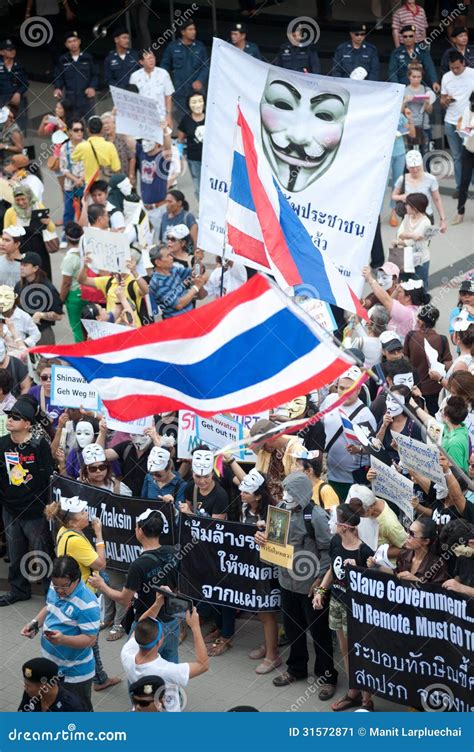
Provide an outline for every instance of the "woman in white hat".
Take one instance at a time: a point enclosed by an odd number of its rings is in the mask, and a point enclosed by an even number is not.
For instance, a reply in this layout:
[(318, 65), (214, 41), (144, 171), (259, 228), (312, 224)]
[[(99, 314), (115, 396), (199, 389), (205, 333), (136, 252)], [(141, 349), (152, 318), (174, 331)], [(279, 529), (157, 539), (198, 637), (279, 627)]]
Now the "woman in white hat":
[(393, 201), (401, 201), (406, 202), (407, 196), (414, 193), (422, 193), (428, 198), (428, 204), (426, 213), (433, 225), (434, 221), (433, 203), (438, 213), (440, 223), (439, 227), (441, 233), (445, 233), (447, 229), (446, 217), (439, 190), (439, 185), (437, 179), (424, 169), (422, 154), (417, 150), (409, 150), (406, 155), (406, 165), (408, 169), (408, 174), (403, 175), (396, 181), (392, 195)]
[(107, 459), (103, 447), (96, 443), (91, 443), (82, 449), (82, 456), (84, 464), (81, 470), (78, 480), (82, 482), (120, 495), (131, 496), (132, 492), (128, 486), (114, 477), (111, 464)]

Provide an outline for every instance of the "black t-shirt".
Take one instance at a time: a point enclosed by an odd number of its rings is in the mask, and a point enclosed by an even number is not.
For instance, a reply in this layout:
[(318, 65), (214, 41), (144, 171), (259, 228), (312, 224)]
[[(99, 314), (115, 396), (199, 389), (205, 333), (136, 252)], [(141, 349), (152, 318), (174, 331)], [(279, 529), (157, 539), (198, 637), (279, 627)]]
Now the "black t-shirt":
[[(156, 588), (166, 586), (176, 590), (177, 584), (177, 569), (178, 563), (175, 549), (170, 546), (160, 546), (162, 547), (143, 552), (135, 561), (131, 563), (126, 578), (125, 587), (135, 593), (135, 597), (132, 603), (136, 621), (155, 603)], [(161, 614), (159, 619), (166, 621)]]
[(228, 496), (225, 490), (216, 482), (211, 492), (204, 496), (199, 489), (197, 489), (196, 502), (195, 507), (193, 502), (194, 498), (194, 490), (195, 486), (194, 481), (190, 481), (187, 485), (185, 493), (185, 499), (193, 510), (195, 508), (195, 514), (204, 514), (210, 517), (215, 514), (223, 515), (227, 513), (230, 504)]
[[(53, 312), (59, 314), (63, 314), (63, 305), (57, 289), (47, 278), (38, 283), (33, 282), (23, 285), (19, 281), (15, 286), (15, 292), (19, 297), (20, 302), (19, 306), (32, 316), (35, 312)], [(54, 321), (41, 320), (37, 325), (40, 331), (55, 325)], [(43, 288), (42, 293), (37, 290)]]
[(347, 559), (351, 559), (355, 560), (357, 566), (366, 567), (368, 557), (373, 556), (374, 552), (369, 546), (364, 543), (356, 550), (345, 549), (342, 544), (342, 540), (340, 534), (336, 534), (331, 538), (329, 550), (331, 561), (331, 565), (333, 576), (333, 581), (331, 589), (331, 595), (348, 607), (349, 601), (347, 594), (348, 581), (345, 568), (343, 562)]
[(442, 499), (432, 504), (432, 519), (439, 527), (443, 527), (451, 521), (457, 519), (465, 519), (472, 523), (474, 521), (473, 506), (468, 500), (466, 503), (465, 508), (462, 515), (455, 506), (445, 507)]
[(14, 443), (9, 433), (0, 438), (0, 498), (3, 505), (12, 515), (28, 519), (42, 517), (44, 506), (48, 499), (48, 492), (50, 477), (53, 471), (53, 460), (49, 443), (43, 438), (33, 438), (23, 444)]
[(144, 454), (139, 457), (135, 446), (129, 441), (123, 441), (111, 448), (118, 454), (122, 469), (122, 480), (131, 490), (133, 496), (141, 496), (142, 489), (144, 480), (147, 473), (147, 462), (149, 454), (153, 445), (151, 444)]
[(21, 382), (25, 379), (28, 374), (28, 369), (24, 363), (20, 359), (10, 355), (9, 362), (6, 369), (10, 374), (13, 380), (13, 385), (12, 392), (13, 396), (18, 397), (21, 392)]
[(199, 122), (194, 121), (192, 117), (186, 114), (181, 121), (178, 127), (178, 130), (186, 134), (187, 154), (187, 159), (194, 161), (202, 161), (203, 140), (205, 119)]
[(72, 711), (83, 712), (88, 712), (81, 697), (61, 684), (59, 687), (58, 694), (55, 702), (49, 707), (47, 711), (42, 711), (40, 697), (36, 700), (31, 698), (24, 691), (18, 712), (68, 712)]
[(474, 588), (474, 556), (460, 556), (456, 559), (455, 576), (459, 577), (461, 584)]

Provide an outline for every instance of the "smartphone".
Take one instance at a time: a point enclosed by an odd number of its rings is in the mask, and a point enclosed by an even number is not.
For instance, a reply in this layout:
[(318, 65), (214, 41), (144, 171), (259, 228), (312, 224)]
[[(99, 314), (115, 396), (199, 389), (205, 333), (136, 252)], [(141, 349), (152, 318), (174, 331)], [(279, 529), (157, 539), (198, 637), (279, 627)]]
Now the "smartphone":
[(192, 600), (186, 596), (178, 593), (175, 594), (161, 588), (156, 588), (156, 591), (163, 595), (165, 600), (164, 605), (164, 612), (166, 616), (184, 618), (187, 611), (192, 612), (193, 606)]
[(200, 276), (201, 272), (201, 264), (199, 263), (195, 263), (193, 268), (192, 275), (193, 277), (197, 277)]
[(43, 634), (46, 636), (50, 636), (54, 634), (54, 631), (52, 630), (43, 630)]
[(37, 219), (44, 219), (48, 218), (49, 220), (50, 212), (49, 208), (44, 208), (42, 209), (37, 209), (32, 211), (31, 215), (32, 219), (36, 218)]

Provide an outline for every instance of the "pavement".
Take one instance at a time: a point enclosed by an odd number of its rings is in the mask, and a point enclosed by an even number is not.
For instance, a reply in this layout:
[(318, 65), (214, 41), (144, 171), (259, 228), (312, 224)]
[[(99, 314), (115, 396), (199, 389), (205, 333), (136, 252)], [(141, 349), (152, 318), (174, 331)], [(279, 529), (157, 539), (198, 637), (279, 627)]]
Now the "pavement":
[[(328, 703), (319, 702), (313, 683), (306, 681), (297, 682), (285, 688), (275, 688), (271, 682), (276, 672), (266, 676), (258, 676), (254, 673), (255, 663), (247, 658), (247, 653), (261, 643), (262, 631), (258, 620), (247, 616), (237, 621), (233, 648), (221, 656), (210, 659), (210, 667), (207, 673), (192, 680), (186, 692), (186, 712), (207, 711), (224, 711), (238, 704), (252, 705), (264, 712), (286, 711), (291, 712), (329, 710)], [(434, 239), (431, 246), (431, 274), (433, 302), (441, 311), (441, 332), (445, 331), (449, 312), (457, 301), (458, 278), (474, 267), (473, 228), (473, 203), (469, 201), (464, 223), (455, 227), (450, 227), (447, 234)], [(39, 654), (39, 642), (31, 643), (20, 635), (20, 628), (35, 616), (42, 606), (42, 598), (36, 594), (32, 600), (1, 609), (0, 640), (3, 671), (0, 686), (0, 711), (12, 711), (17, 709), (22, 694), (21, 665), (27, 659)], [(119, 685), (100, 693), (92, 693), (95, 711), (129, 711), (125, 679)], [(30, 99), (31, 117), (35, 119), (49, 110), (53, 103), (50, 89), (39, 83), (33, 83)], [(101, 648), (104, 664), (109, 675), (123, 676), (120, 660), (120, 649), (123, 642), (109, 643), (101, 635)], [(61, 195), (55, 178), (42, 163), (43, 178), (46, 189), (46, 205), (50, 207), (53, 219), (61, 218)], [(455, 214), (456, 203), (448, 194), (452, 192), (453, 182), (450, 176), (441, 180), (446, 215), (449, 221)], [(382, 214), (383, 223), (382, 232), (386, 252), (395, 232), (388, 224), (388, 192), (386, 192)], [(72, 341), (69, 327), (65, 319), (56, 326), (57, 343)], [(193, 660), (192, 639), (188, 630), (188, 637), (180, 648), (180, 661)], [(347, 689), (341, 657), (336, 648), (336, 663), (340, 673), (337, 697)], [(377, 698), (375, 702), (376, 710), (397, 711), (408, 709)], [(59, 285), (59, 268), (64, 253), (60, 252), (52, 256), (54, 282)], [(185, 174), (179, 185), (188, 197), (193, 195), (189, 175)], [(0, 586), (6, 588), (7, 566), (0, 560)], [(37, 157), (41, 152), (43, 141), (34, 137)], [(109, 108), (109, 102), (106, 97), (99, 105), (99, 113)], [(191, 209), (197, 211), (196, 201), (191, 200)], [(314, 648), (308, 646), (312, 657)]]

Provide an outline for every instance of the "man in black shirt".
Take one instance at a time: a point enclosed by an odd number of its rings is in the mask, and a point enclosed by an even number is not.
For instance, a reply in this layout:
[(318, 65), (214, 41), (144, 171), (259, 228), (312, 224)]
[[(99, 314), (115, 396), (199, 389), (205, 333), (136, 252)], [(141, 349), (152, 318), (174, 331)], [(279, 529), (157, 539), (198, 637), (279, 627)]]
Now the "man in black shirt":
[(43, 438), (31, 438), (31, 428), (35, 420), (36, 410), (31, 401), (25, 397), (20, 397), (9, 411), (5, 411), (7, 415), (7, 435), (0, 438), (0, 496), (3, 507), (3, 518), (11, 564), (9, 570), (10, 592), (0, 594), (0, 607), (31, 598), (31, 582), (39, 579), (40, 571), (46, 589), (53, 556), (52, 537), (43, 510), (47, 499), (50, 477), (53, 471), (53, 460), (48, 442)]
[(59, 672), (58, 666), (51, 660), (42, 657), (31, 659), (23, 664), (22, 671), (24, 682), (24, 691), (18, 712), (68, 712), (72, 711), (83, 712), (87, 711), (82, 699), (71, 690), (75, 684), (70, 684), (66, 687)]
[(193, 480), (188, 483), (185, 492), (185, 501), (180, 506), (180, 511), (189, 514), (199, 514), (219, 519), (227, 519), (227, 514), (230, 502), (226, 492), (215, 480), (213, 472), (214, 455), (209, 449), (196, 449), (192, 455), (192, 462)]
[[(132, 490), (132, 495), (140, 497), (145, 477), (148, 471), (147, 464), (149, 454), (154, 444), (152, 439), (149, 435), (143, 434), (131, 435), (131, 440), (121, 442), (113, 447), (105, 450), (106, 458), (111, 461), (119, 460), (122, 468), (122, 481)], [(105, 448), (107, 428), (105, 422), (101, 422), (97, 442)]]

